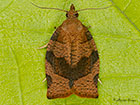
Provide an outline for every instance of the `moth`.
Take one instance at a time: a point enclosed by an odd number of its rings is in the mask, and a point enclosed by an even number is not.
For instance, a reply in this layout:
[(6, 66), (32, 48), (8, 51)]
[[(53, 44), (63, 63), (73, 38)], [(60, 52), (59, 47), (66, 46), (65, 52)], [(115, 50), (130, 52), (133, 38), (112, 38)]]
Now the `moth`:
[(47, 87), (47, 98), (49, 99), (62, 98), (70, 96), (71, 94), (75, 94), (81, 97), (92, 98), (96, 98), (98, 97), (98, 93), (97, 86), (99, 75), (99, 55), (94, 41), (92, 36), (87, 27), (82, 24), (78, 18), (78, 12), (80, 11), (92, 9), (103, 9), (111, 7), (97, 8), (90, 8), (78, 10), (76, 12), (74, 5), (72, 4), (69, 11), (64, 10), (56, 8), (50, 8), (37, 6), (38, 5), (32, 4), (37, 7), (44, 9), (54, 9), (66, 12), (66, 20), (56, 29), (51, 38), (49, 42), (49, 43), (42, 47), (41, 48), (47, 47), (45, 66), (46, 73)]

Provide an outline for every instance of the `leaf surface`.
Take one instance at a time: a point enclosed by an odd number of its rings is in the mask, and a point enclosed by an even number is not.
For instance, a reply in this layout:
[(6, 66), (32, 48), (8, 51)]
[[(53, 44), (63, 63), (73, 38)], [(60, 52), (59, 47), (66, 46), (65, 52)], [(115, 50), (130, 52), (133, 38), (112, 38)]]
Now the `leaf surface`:
[(96, 7), (105, 7), (113, 4), (115, 5), (107, 9), (101, 10), (92, 10), (79, 12), (79, 19), (83, 24), (87, 26), (92, 26), (89, 29), (93, 36), (98, 48), (100, 60), (100, 77), (102, 84), (98, 83), (99, 97), (98, 99), (93, 99), (81, 98), (77, 96), (73, 95), (67, 98), (62, 99), (48, 100), (46, 97), (46, 90), (47, 92), (46, 82), (42, 83), (42, 81), (45, 77), (45, 49), (39, 50), (37, 48), (47, 43), (55, 30), (54, 27), (59, 27), (65, 19), (65, 13), (54, 10), (43, 10), (35, 7), (27, 0), (0, 0), (0, 86), (0, 104), (3, 105), (70, 105), (117, 105), (136, 105), (140, 104), (140, 48), (140, 4), (139, 0), (76, 0), (37, 0), (31, 1), (41, 6), (51, 7), (55, 7), (63, 9), (68, 10), (72, 2), (74, 4), (77, 10), (85, 8)]

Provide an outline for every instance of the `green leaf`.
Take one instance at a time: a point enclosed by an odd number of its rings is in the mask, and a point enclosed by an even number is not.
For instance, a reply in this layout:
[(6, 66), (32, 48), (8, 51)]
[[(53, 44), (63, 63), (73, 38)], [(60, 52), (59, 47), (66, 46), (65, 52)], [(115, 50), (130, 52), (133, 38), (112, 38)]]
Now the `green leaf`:
[(54, 30), (55, 25), (57, 28), (65, 19), (65, 13), (59, 11), (53, 10), (44, 10), (37, 8), (31, 4), (28, 0), (0, 0), (0, 104), (3, 105), (70, 105), (132, 105), (136, 105), (140, 104), (140, 37), (140, 4), (139, 0), (87, 0), (37, 0), (31, 1), (41, 6), (55, 7), (68, 10), (72, 2), (75, 5), (76, 9), (80, 9), (92, 7), (105, 7), (113, 4), (115, 5), (107, 9), (99, 10), (92, 10), (79, 12), (79, 19), (83, 24), (87, 26), (91, 26), (90, 31), (92, 34), (97, 45), (98, 50), (100, 55), (100, 77), (102, 84), (98, 83), (99, 97), (98, 99), (81, 98), (75, 95), (73, 95), (67, 98), (61, 99), (48, 100), (46, 97), (46, 90), (47, 92), (46, 82), (42, 83), (42, 81), (45, 77), (45, 49), (39, 50), (37, 48), (47, 43), (55, 29)]

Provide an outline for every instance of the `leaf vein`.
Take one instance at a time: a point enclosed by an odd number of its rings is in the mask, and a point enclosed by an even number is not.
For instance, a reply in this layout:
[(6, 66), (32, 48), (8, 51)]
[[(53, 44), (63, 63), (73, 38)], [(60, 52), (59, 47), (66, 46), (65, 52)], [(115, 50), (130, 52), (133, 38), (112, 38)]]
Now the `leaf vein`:
[(117, 5), (112, 1), (114, 0), (109, 0), (113, 3), (111, 4), (115, 4), (114, 5), (125, 17), (132, 25), (133, 26), (134, 26), (137, 31), (140, 32), (140, 30), (129, 18)]
[(17, 66), (18, 74), (19, 86), (19, 92), (21, 101), (21, 105), (24, 105), (23, 101), (22, 90), (21, 82), (20, 73), (19, 64), (15, 53), (11, 46), (10, 47), (10, 48), (14, 56)]
[(127, 8), (128, 8), (132, 1), (133, 0), (129, 0), (128, 4), (126, 6), (123, 11), (124, 12), (125, 12)]

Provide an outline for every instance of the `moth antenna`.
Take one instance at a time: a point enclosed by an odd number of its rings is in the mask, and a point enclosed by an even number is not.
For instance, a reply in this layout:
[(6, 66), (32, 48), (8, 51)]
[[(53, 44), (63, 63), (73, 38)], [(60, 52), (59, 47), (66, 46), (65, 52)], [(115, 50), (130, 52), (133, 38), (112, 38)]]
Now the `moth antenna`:
[(65, 12), (69, 12), (67, 11), (62, 9), (56, 8), (43, 7), (41, 7), (31, 2), (31, 4), (35, 6), (36, 7), (43, 9), (52, 9), (61, 11)]
[(88, 8), (77, 10), (77, 12), (87, 10), (97, 10), (106, 9), (112, 6), (113, 6), (113, 4), (111, 5), (106, 7), (100, 8)]

